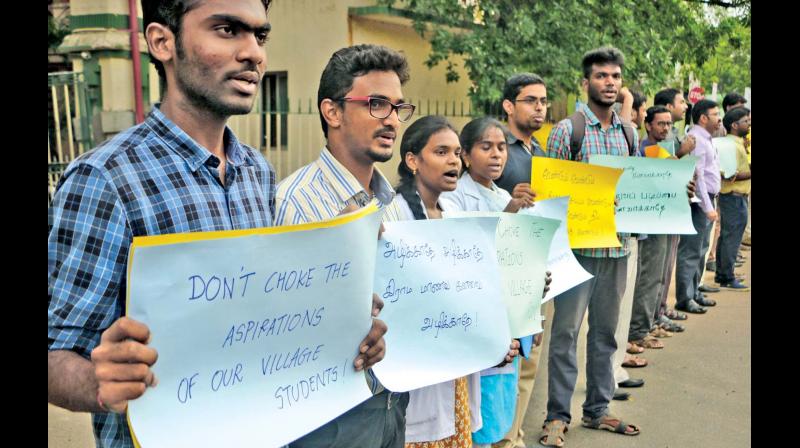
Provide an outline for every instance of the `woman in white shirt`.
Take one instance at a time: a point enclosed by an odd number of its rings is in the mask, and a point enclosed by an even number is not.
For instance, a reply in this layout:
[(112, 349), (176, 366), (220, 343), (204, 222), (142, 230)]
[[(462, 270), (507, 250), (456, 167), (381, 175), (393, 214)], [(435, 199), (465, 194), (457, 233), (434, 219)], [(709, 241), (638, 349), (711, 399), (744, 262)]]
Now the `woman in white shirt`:
[(513, 197), (506, 191), (498, 187), (494, 182), (502, 173), (508, 158), (506, 139), (503, 124), (489, 116), (470, 121), (462, 130), (460, 140), (465, 171), (460, 177), (456, 191), (442, 193), (441, 202), (449, 209), (464, 211), (501, 211), (515, 213), (521, 208), (533, 206), (534, 196), (528, 183), (520, 183), (513, 189)]
[[(439, 200), (441, 192), (455, 190), (461, 166), (459, 138), (454, 128), (442, 116), (428, 116), (416, 120), (405, 132), (400, 146), (401, 160), (398, 171), (401, 180), (396, 189), (398, 194), (394, 199), (400, 207), (388, 208), (383, 220), (392, 221), (441, 218), (443, 209)], [(472, 446), (471, 432), (480, 429), (480, 377), (478, 373), (462, 378), (410, 391), (410, 398), (406, 413), (406, 425), (405, 434), (406, 448), (466, 448)], [(512, 343), (512, 348), (505, 358), (510, 363), (517, 353), (518, 344)]]
[[(533, 206), (534, 196), (528, 183), (518, 184), (513, 191), (513, 196), (495, 184), (494, 180), (501, 176), (508, 157), (504, 127), (499, 121), (489, 117), (474, 119), (464, 127), (460, 136), (464, 165), (467, 170), (460, 178), (455, 191), (442, 193), (440, 202), (446, 210), (495, 212), (500, 211), (515, 213), (521, 208)], [(502, 439), (513, 423), (516, 405), (517, 387), (517, 369), (518, 363), (515, 358), (513, 364), (487, 369), (481, 372), (481, 414), (482, 428), (473, 430), (473, 441), (475, 445), (489, 447)]]

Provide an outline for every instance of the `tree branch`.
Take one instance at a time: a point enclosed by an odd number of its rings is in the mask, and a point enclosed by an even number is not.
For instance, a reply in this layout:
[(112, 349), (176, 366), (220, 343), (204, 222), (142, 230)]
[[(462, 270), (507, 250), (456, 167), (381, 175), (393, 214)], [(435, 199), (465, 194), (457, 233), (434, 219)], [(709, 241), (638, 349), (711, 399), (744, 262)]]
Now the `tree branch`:
[(728, 8), (736, 8), (749, 5), (750, 0), (734, 0), (730, 2), (726, 2), (721, 0), (685, 0), (683, 1), (694, 3), (700, 3)]

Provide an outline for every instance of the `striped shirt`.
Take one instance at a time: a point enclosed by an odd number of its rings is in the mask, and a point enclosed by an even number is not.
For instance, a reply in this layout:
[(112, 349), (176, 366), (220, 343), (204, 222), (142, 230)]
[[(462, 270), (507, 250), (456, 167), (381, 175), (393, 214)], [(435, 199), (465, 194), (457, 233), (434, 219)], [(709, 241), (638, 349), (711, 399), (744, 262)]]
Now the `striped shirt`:
[[(352, 173), (337, 160), (333, 156), (327, 148), (323, 147), (319, 159), (297, 170), (277, 185), (275, 225), (289, 225), (319, 221), (335, 217), (348, 205), (354, 205), (360, 208), (366, 206), (372, 199)], [(396, 213), (395, 206), (390, 205), (394, 199), (395, 193), (391, 185), (376, 167), (369, 185), (378, 201), (378, 206)]]
[[(48, 213), (48, 350), (71, 350), (88, 359), (92, 350), (99, 344), (101, 333), (124, 313), (127, 258), (133, 237), (191, 232), (243, 229), (271, 226), (274, 209), (275, 172), (272, 167), (256, 150), (239, 143), (230, 128), (225, 129), (224, 138), (227, 161), (224, 186), (219, 182), (219, 159), (201, 146), (161, 113), (156, 105), (143, 123), (124, 131), (72, 162), (61, 178)], [(133, 447), (125, 414), (103, 413), (92, 416), (97, 447)]]
[[(360, 208), (369, 204), (372, 199), (352, 173), (337, 160), (333, 156), (327, 148), (323, 147), (319, 159), (297, 170), (279, 183), (276, 192), (276, 212), (275, 225), (290, 225), (322, 221), (335, 217), (348, 205), (354, 205)], [(388, 181), (376, 167), (369, 185), (378, 201), (378, 206), (383, 209), (385, 220), (387, 214), (393, 217), (401, 216), (397, 204), (393, 203), (395, 192)], [(367, 369), (367, 382), (374, 395), (385, 390), (371, 369)]]
[[(581, 149), (574, 160), (587, 162), (592, 154), (603, 154), (619, 156), (629, 156), (628, 144), (623, 131), (622, 123), (616, 112), (612, 112), (612, 123), (608, 129), (604, 130), (599, 120), (586, 104), (580, 103), (577, 109), (586, 116), (586, 129)], [(548, 157), (566, 160), (571, 160), (571, 151), (570, 144), (572, 132), (572, 123), (568, 118), (561, 121), (553, 128), (548, 139)], [(615, 248), (574, 249), (574, 253), (585, 257), (602, 258), (619, 258), (629, 255), (629, 234), (617, 233), (623, 247)], [(634, 132), (634, 147), (638, 147), (638, 135)]]

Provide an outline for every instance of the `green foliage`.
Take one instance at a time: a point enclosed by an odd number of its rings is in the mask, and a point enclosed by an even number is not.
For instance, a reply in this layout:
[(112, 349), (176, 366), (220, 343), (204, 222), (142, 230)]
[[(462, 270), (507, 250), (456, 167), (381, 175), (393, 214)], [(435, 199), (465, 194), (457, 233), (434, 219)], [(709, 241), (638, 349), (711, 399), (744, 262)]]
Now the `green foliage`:
[[(715, 43), (725, 41), (729, 49), (736, 45), (743, 49), (746, 34), (747, 68), (749, 81), (749, 29), (735, 19), (721, 20), (716, 26), (711, 23), (703, 4), (676, 0), (659, 0), (655, 2), (635, 0), (616, 0), (612, 2), (597, 0), (407, 0), (397, 5), (416, 14), (414, 26), (418, 33), (431, 42), (432, 49), (426, 62), (429, 68), (446, 62), (448, 83), (458, 80), (457, 66), (451, 56), (458, 55), (464, 59), (464, 69), (472, 83), (470, 95), (475, 105), (484, 106), (498, 103), (505, 79), (512, 74), (524, 71), (536, 73), (546, 78), (551, 96), (580, 92), (580, 81), (583, 77), (580, 62), (585, 51), (605, 45), (612, 45), (622, 50), (626, 57), (624, 72), (625, 83), (650, 94), (668, 85), (680, 85), (692, 68), (699, 78), (698, 69), (713, 60), (719, 61), (715, 67), (727, 70), (730, 66), (722, 63), (725, 55)], [(739, 80), (742, 76), (726, 73), (716, 73), (720, 81), (730, 76)], [(378, 0), (381, 4), (393, 6), (396, 0)], [(676, 74), (676, 65), (679, 61), (684, 69)], [(736, 40), (729, 38), (734, 30), (738, 32)]]
[(62, 42), (64, 38), (70, 31), (68, 25), (63, 25), (56, 21), (52, 15), (48, 15), (48, 47), (53, 49), (57, 47)]
[(713, 53), (700, 67), (697, 72), (697, 76), (708, 91), (713, 82), (718, 83), (718, 90), (721, 98), (725, 93), (736, 92), (743, 95), (745, 87), (751, 87), (751, 37), (750, 28), (738, 23), (733, 23), (732, 28), (729, 33), (720, 37)]

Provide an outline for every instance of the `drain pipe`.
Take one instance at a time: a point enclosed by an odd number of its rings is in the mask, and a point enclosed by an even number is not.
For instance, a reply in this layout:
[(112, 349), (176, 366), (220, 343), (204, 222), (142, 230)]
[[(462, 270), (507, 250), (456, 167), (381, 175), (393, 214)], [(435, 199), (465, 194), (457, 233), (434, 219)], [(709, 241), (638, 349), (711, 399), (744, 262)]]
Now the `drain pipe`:
[(130, 39), (131, 54), (133, 65), (134, 93), (135, 99), (135, 120), (136, 124), (144, 122), (143, 107), (142, 88), (141, 65), (141, 61), (139, 49), (138, 22), (136, 6), (136, 0), (129, 0), (129, 17)]

